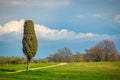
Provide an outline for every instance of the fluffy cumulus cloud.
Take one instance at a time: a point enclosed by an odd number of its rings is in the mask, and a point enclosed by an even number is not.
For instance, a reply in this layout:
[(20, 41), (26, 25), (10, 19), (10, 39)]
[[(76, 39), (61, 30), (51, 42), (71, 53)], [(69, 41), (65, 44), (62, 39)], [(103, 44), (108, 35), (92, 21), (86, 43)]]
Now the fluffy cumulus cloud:
[(24, 20), (19, 20), (21, 21), (12, 21), (7, 23), (3, 26), (0, 26), (0, 34), (2, 34), (14, 32), (19, 32), (24, 28), (22, 27), (24, 24)]
[(120, 14), (119, 14), (115, 16), (115, 21), (116, 23), (120, 23)]
[[(50, 29), (50, 28), (43, 25), (35, 24), (35, 29), (38, 39), (53, 40), (99, 40), (107, 38), (111, 38), (110, 37), (109, 35), (102, 35), (90, 33), (77, 33), (73, 31), (69, 31), (65, 29), (58, 30), (54, 29)], [(2, 26), (1, 24), (0, 27), (0, 40), (11, 39), (22, 39), (23, 29), (24, 24), (24, 20), (19, 20), (21, 21), (11, 21)]]
[(69, 31), (65, 29), (59, 30), (51, 29), (42, 25), (37, 25), (39, 24), (35, 25), (36, 33), (37, 31), (37, 36), (40, 38), (51, 40), (63, 40), (61, 39), (70, 40), (78, 39), (83, 40), (83, 39), (86, 40), (84, 39), (89, 40), (87, 39), (92, 40), (97, 40), (105, 38), (109, 38), (109, 36), (107, 35), (101, 35), (90, 33), (78, 33), (78, 34), (72, 31)]
[(1, 24), (0, 27), (0, 40), (6, 40), (17, 39), (21, 39), (23, 31), (24, 20), (19, 20), (21, 21), (11, 21), (2, 26)]

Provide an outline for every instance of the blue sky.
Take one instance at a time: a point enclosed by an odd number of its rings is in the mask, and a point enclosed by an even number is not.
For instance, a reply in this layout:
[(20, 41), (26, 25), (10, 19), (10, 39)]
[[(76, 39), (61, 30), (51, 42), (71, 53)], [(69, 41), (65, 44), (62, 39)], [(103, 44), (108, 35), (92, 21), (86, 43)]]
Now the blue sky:
[(84, 50), (89, 48), (93, 46), (103, 39), (109, 39), (115, 42), (115, 44), (119, 52), (120, 52), (120, 5), (120, 0), (0, 0), (0, 56), (24, 56), (22, 50), (22, 46), (21, 42), (23, 30), (23, 25), (25, 20), (29, 19), (33, 20), (35, 24), (35, 28), (39, 43), (39, 46), (36, 58), (41, 58), (46, 57), (50, 54), (56, 52), (57, 50), (58, 49), (66, 47), (71, 49), (73, 53), (77, 52), (77, 51), (82, 53), (86, 52)]

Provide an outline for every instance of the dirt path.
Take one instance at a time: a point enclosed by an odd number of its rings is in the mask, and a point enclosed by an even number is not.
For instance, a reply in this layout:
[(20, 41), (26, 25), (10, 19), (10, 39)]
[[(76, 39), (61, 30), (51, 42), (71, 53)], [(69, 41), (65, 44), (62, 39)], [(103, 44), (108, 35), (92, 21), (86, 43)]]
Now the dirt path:
[[(60, 64), (48, 66), (44, 67), (32, 68), (29, 70), (37, 70), (47, 68), (55, 67), (63, 65), (66, 65), (68, 63), (60, 63)], [(25, 68), (24, 70), (20, 70), (13, 72), (5, 72), (8, 73), (17, 73), (22, 72), (27, 70)]]

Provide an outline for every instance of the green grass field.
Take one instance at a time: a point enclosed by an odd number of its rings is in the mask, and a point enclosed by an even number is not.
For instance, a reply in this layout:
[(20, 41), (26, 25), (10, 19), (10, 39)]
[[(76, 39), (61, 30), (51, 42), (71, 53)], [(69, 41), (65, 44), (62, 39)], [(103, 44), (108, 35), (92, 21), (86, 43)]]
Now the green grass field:
[[(9, 71), (14, 71), (24, 69), (25, 67), (25, 65), (4, 66), (0, 66), (0, 80), (120, 80), (120, 62), (85, 62), (81, 63), (68, 63), (68, 64), (55, 67), (42, 69), (38, 70), (28, 71), (27, 73), (27, 71), (16, 73), (5, 73)], [(55, 65), (59, 63), (45, 63), (43, 64), (32, 64), (31, 66), (32, 68), (36, 67), (40, 67), (44, 66)]]

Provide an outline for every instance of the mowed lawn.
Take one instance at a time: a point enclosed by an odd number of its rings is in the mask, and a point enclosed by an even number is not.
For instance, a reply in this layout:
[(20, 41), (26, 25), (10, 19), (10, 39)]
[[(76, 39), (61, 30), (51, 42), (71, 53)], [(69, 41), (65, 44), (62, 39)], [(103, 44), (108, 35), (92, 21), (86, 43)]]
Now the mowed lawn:
[[(120, 62), (83, 62), (81, 63), (69, 63), (65, 65), (58, 66), (50, 68), (41, 69), (39, 70), (27, 71), (16, 73), (4, 73), (4, 71), (6, 72), (8, 71), (12, 71), (8, 68), (10, 67), (11, 69), (11, 66), (7, 67), (6, 69), (4, 66), (0, 66), (0, 80), (120, 80)], [(36, 68), (37, 67), (42, 67), (42, 65), (47, 66), (51, 65), (55, 65), (59, 63), (51, 63), (53, 64), (47, 63), (47, 65), (43, 64), (37, 64)], [(21, 69), (19, 68), (20, 64), (19, 66), (12, 66), (12, 67), (16, 67), (15, 68), (14, 70)]]

